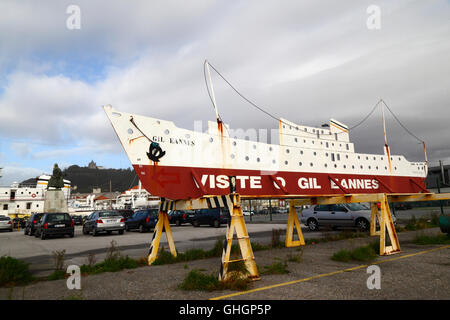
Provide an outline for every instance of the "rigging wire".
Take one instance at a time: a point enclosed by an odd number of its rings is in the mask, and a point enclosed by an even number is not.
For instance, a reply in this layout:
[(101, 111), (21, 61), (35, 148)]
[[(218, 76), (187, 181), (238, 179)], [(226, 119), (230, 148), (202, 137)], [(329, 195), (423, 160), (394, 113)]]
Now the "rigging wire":
[[(238, 95), (250, 104), (273, 119), (283, 123), (287, 125), (291, 126), (291, 124), (285, 122), (278, 117), (270, 113), (246, 97), (229, 82), (215, 67), (205, 60), (204, 67), (204, 73), (205, 81), (209, 97), (214, 107), (214, 103), (210, 93), (206, 78), (206, 73), (205, 68), (207, 63)], [(355, 129), (366, 121), (374, 112), (381, 102), (387, 107), (387, 108), (394, 118), (405, 131), (413, 137), (422, 143), (424, 143), (424, 141), (415, 135), (404, 125), (402, 123), (385, 102), (382, 98), (375, 105), (372, 109), (360, 122), (353, 126), (348, 129), (348, 132)], [(301, 133), (307, 133), (313, 135), (317, 134), (305, 131)], [(219, 115), (220, 120), (222, 120)], [(340, 132), (339, 134), (345, 132)]]

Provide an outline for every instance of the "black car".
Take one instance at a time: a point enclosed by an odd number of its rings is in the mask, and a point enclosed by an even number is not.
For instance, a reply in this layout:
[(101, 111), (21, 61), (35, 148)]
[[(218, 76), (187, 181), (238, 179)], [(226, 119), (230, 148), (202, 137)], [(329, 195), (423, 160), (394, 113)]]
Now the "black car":
[(195, 215), (195, 211), (193, 210), (174, 210), (170, 212), (169, 211), (168, 217), (169, 215), (169, 221), (171, 224), (175, 224), (178, 226), (185, 223), (192, 223), (192, 221)]
[(68, 213), (44, 213), (36, 227), (35, 237), (39, 237), (44, 241), (47, 237), (56, 235), (59, 236), (69, 235), (70, 237), (74, 237), (74, 222)]
[(149, 231), (156, 226), (159, 210), (157, 209), (146, 209), (140, 210), (135, 211), (133, 215), (125, 222), (127, 231), (135, 229), (139, 229), (140, 232), (144, 232)]
[(202, 209), (196, 210), (193, 218), (192, 219), (192, 224), (195, 228), (201, 225), (209, 225), (218, 228), (222, 224), (227, 224), (229, 216), (229, 210), (222, 208), (216, 208), (214, 209)]
[(117, 209), (118, 214), (122, 216), (123, 218), (124, 216), (125, 221), (127, 220), (133, 215), (134, 211), (130, 209)]
[(103, 211), (94, 211), (85, 221), (83, 225), (83, 234), (87, 234), (92, 233), (93, 236), (97, 236), (101, 232), (105, 232), (110, 235), (113, 231), (117, 231), (121, 236), (124, 232), (125, 228), (125, 219), (119, 215), (117, 211), (113, 210), (107, 210)]
[(26, 222), (24, 230), (24, 234), (27, 235), (31, 236), (35, 234), (36, 227), (40, 219), (43, 215), (43, 213), (35, 213), (30, 216), (30, 217)]
[(77, 225), (83, 225), (83, 220), (81, 216), (72, 216), (73, 221), (74, 219), (74, 224)]

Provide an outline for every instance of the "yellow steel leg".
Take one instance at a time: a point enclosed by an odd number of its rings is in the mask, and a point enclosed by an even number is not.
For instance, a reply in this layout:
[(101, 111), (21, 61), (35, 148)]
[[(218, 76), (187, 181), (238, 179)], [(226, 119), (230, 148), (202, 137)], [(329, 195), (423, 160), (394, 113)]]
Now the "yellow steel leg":
[[(286, 233), (285, 244), (286, 247), (294, 247), (298, 246), (305, 245), (304, 237), (303, 236), (295, 207), (293, 201), (289, 201), (289, 213)], [(292, 241), (293, 237), (294, 227), (296, 228), (298, 236), (298, 240), (296, 241)]]
[[(384, 194), (384, 198), (381, 204), (380, 241), (380, 255), (386, 255), (395, 254), (400, 252), (400, 247), (399, 243), (394, 224), (392, 218), (388, 203), (387, 196)], [(386, 234), (386, 229), (388, 232), (388, 234), (391, 241), (391, 246), (385, 246)]]
[(150, 248), (148, 259), (148, 264), (150, 265), (156, 260), (158, 253), (161, 236), (163, 231), (165, 231), (167, 240), (169, 244), (170, 250), (173, 256), (176, 257), (177, 255), (170, 227), (167, 212), (161, 210), (159, 213), (158, 221), (155, 227), (153, 235), (153, 239)]
[[(259, 279), (259, 275), (255, 261), (250, 241), (241, 208), (239, 195), (234, 195), (233, 200), (233, 208), (230, 213), (230, 221), (228, 226), (222, 259), (221, 271), (219, 275), (219, 280), (226, 280), (228, 275), (228, 265), (233, 262), (244, 261), (244, 262), (249, 273), (249, 278), (255, 280)], [(235, 231), (237, 236), (238, 241), (242, 257), (242, 259), (234, 260), (230, 260), (232, 242)]]
[(380, 235), (380, 231), (376, 231), (377, 220), (381, 230), (381, 223), (380, 216), (377, 205), (375, 202), (371, 203), (371, 215), (370, 230), (370, 234), (371, 236)]

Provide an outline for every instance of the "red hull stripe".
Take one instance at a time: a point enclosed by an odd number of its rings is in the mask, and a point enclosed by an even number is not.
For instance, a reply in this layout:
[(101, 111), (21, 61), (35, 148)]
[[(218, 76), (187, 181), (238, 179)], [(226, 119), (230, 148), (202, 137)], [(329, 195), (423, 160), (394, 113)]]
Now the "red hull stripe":
[(331, 179), (328, 173), (275, 172), (265, 172), (257, 170), (224, 169), (218, 168), (198, 168), (151, 165), (133, 165), (145, 189), (153, 195), (170, 199), (182, 199), (197, 198), (207, 195), (224, 195), (230, 192), (228, 176), (237, 176), (237, 192), (243, 195), (251, 196), (284, 195), (288, 194), (297, 195), (315, 195), (371, 193), (417, 193), (425, 191), (425, 178), (415, 177), (368, 175), (334, 174)]

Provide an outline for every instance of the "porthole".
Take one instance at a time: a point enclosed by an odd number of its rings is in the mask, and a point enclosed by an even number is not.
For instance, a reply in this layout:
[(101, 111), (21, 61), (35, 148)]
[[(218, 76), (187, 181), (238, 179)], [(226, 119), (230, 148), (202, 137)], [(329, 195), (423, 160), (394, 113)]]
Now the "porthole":
[(356, 166), (352, 165), (352, 169), (355, 169), (355, 167)]
[(127, 134), (131, 134), (129, 135), (133, 134), (133, 131), (130, 127), (127, 132), (129, 133)]
[(311, 168), (313, 165), (312, 161), (310, 164)]
[(327, 163), (325, 163), (324, 166), (327, 167)]
[(290, 152), (289, 149), (286, 149), (286, 153), (289, 153)]
[(399, 161), (401, 161), (401, 158), (399, 156)]
[(304, 138), (303, 142), (306, 143), (306, 140)]
[(346, 155), (346, 159), (348, 159), (348, 155)]
[(327, 156), (325, 157), (328, 157), (328, 153), (324, 154)]
[(157, 120), (156, 122), (157, 124), (161, 124), (160, 120)]
[(299, 166), (302, 166), (302, 162), (299, 162)]
[(213, 142), (213, 138), (211, 136), (209, 140), (211, 142)]
[(296, 138), (294, 138), (295, 142), (298, 142), (298, 139)]
[(256, 149), (257, 148), (256, 145), (253, 145), (253, 149)]
[(376, 160), (376, 157), (373, 157), (373, 160)]
[(276, 162), (276, 160), (272, 160), (272, 163), (275, 164)]
[(234, 159), (235, 157), (235, 155), (233, 154), (231, 154), (231, 158)]
[(385, 170), (387, 170), (387, 167), (385, 165)]
[(363, 169), (363, 166), (361, 164), (360, 168)]
[(283, 162), (286, 164), (284, 165), (288, 165), (288, 161)]
[(343, 165), (343, 168), (346, 169), (346, 165)]
[(397, 167), (394, 167), (394, 170), (397, 170)]
[(315, 152), (313, 152), (313, 155), (316, 156), (318, 154)]
[(247, 157), (246, 155), (245, 160), (248, 161), (249, 159), (248, 155)]
[(360, 159), (360, 156), (358, 156), (358, 159)]
[(258, 162), (260, 162), (260, 158), (258, 156), (257, 161)]
[(376, 170), (380, 169), (378, 168), (380, 167), (376, 166)]
[(186, 134), (185, 136), (188, 140), (190, 138), (190, 134)]
[(383, 157), (381, 157), (381, 160), (383, 160)]
[(370, 158), (366, 157), (366, 161), (367, 160)]
[(285, 128), (285, 125), (283, 125), (283, 128)]
[(269, 147), (269, 151), (272, 151), (274, 149), (271, 147)]
[(303, 155), (303, 150), (300, 150), (300, 154)]
[(312, 144), (316, 143), (314, 142), (316, 141), (312, 140)]
[(170, 133), (168, 129), (167, 129), (163, 132), (167, 135)]
[(334, 167), (337, 168), (337, 164), (334, 164)]
[(369, 171), (371, 168), (371, 166), (368, 166)]

